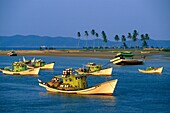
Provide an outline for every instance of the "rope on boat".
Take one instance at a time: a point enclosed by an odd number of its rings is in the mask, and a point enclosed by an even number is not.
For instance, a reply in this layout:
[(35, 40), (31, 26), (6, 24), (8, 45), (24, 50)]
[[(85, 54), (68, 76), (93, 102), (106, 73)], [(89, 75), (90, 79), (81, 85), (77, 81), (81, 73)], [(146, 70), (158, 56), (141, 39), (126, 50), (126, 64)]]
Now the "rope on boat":
[(109, 62), (105, 64), (104, 63), (103, 67), (111, 63), (113, 62)]

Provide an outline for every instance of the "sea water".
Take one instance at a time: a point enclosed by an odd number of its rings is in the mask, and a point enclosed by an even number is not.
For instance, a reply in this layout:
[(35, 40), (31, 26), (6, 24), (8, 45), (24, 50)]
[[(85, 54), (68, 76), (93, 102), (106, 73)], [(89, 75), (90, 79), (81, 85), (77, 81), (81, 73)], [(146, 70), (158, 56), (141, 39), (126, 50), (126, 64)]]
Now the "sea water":
[[(110, 59), (89, 58), (71, 57), (40, 56), (36, 56), (37, 59), (42, 59), (47, 62), (51, 62), (55, 61), (55, 65), (54, 70), (41, 70), (38, 77), (32, 76), (19, 76), (3, 75), (0, 71), (0, 113), (12, 112), (19, 113), (24, 113), (28, 112), (35, 113), (82, 113), (104, 113), (149, 113), (170, 113), (170, 58), (161, 56), (153, 56), (153, 58), (146, 60), (144, 65), (128, 66), (116, 66), (112, 64), (108, 64), (107, 66), (113, 66), (113, 75), (107, 79), (110, 80), (114, 79), (118, 79), (118, 83), (112, 96), (92, 95), (61, 94), (56, 94), (47, 92), (44, 88), (39, 86), (37, 79), (41, 79), (43, 81), (47, 81), (51, 80), (54, 75), (61, 75), (63, 70), (66, 68), (71, 68), (76, 69), (81, 67), (89, 62), (93, 62), (104, 65), (108, 63)], [(157, 67), (162, 66), (164, 67), (163, 73), (161, 75), (153, 74), (143, 74), (138, 72), (138, 68), (143, 69), (149, 66)], [(11, 65), (14, 61), (18, 61), (22, 59), (22, 56), (11, 57), (7, 56), (0, 56), (0, 68)], [(89, 76), (88, 81), (88, 85), (91, 86), (98, 84), (102, 82), (105, 82), (106, 78), (104, 77)], [(25, 59), (30, 59), (34, 58), (34, 56), (30, 56)]]

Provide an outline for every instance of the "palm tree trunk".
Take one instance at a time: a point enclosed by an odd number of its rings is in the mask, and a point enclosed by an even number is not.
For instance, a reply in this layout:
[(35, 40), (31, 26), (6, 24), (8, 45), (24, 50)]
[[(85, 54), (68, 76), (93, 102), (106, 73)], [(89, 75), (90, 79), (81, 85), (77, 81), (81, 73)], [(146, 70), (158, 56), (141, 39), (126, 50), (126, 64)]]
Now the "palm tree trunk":
[(88, 36), (87, 38), (86, 36), (86, 46), (84, 47), (87, 47)]
[(99, 41), (97, 36), (97, 38), (98, 42), (97, 40), (98, 44), (97, 46), (99, 47)]
[(95, 48), (95, 40), (94, 38), (93, 48)]
[(78, 44), (77, 48), (79, 48), (80, 41), (80, 37), (78, 40)]

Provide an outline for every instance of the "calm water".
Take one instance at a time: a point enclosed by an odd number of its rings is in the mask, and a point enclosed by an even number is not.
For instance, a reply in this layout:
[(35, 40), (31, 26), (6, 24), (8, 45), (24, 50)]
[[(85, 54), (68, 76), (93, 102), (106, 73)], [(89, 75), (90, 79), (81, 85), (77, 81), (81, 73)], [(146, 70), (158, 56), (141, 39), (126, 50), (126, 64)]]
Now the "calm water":
[[(145, 65), (131, 66), (118, 66), (110, 65), (114, 67), (113, 74), (109, 79), (117, 79), (119, 80), (114, 93), (113, 96), (97, 96), (79, 95), (57, 94), (53, 94), (47, 93), (45, 89), (39, 86), (37, 80), (38, 78), (44, 81), (49, 81), (55, 74), (60, 75), (63, 69), (71, 67), (75, 69), (83, 66), (81, 65), (93, 61), (100, 64), (106, 64), (110, 59), (86, 58), (81, 58), (59, 57), (54, 57), (44, 56), (36, 58), (41, 58), (47, 62), (56, 61), (55, 69), (51, 71), (47, 70), (41, 70), (38, 77), (26, 76), (24, 77), (3, 75), (0, 71), (0, 112), (13, 112), (22, 113), (28, 112), (43, 113), (41, 112), (50, 113), (68, 112), (70, 113), (81, 112), (85, 113), (89, 112), (94, 113), (101, 113), (105, 112), (118, 113), (153, 113), (170, 113), (170, 58), (161, 56), (153, 56), (153, 60), (146, 60)], [(164, 66), (165, 70), (164, 70), (162, 75), (152, 75), (142, 74), (137, 71), (138, 68), (144, 68), (148, 66), (153, 66), (157, 67), (160, 66)], [(0, 56), (0, 67), (9, 66), (13, 61), (17, 61), (23, 58), (20, 56), (14, 57), (4, 56)], [(105, 81), (105, 77), (92, 77), (92, 76), (88, 78), (89, 85), (93, 85)], [(30, 56), (25, 58), (29, 59), (34, 58)]]

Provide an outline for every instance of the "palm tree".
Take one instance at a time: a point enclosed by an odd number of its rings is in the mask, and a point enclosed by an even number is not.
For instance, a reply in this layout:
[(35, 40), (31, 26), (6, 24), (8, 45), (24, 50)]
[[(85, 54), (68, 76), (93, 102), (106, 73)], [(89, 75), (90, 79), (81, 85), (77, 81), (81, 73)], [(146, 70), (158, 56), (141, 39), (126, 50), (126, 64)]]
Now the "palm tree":
[(151, 39), (150, 38), (148, 34), (145, 34), (146, 41), (147, 40)]
[[(96, 30), (92, 29), (91, 33), (94, 37), (95, 33), (95, 31)], [(93, 49), (95, 46), (95, 40), (94, 38)]]
[(141, 40), (143, 41), (142, 46), (143, 47), (147, 47), (148, 45), (146, 41), (147, 40), (149, 40), (149, 35), (147, 34), (143, 35), (145, 34), (141, 34)]
[(118, 35), (115, 35), (114, 39), (116, 40), (114, 41), (117, 41), (117, 44), (120, 39)]
[(137, 30), (134, 30), (133, 33), (133, 35), (137, 37), (138, 34)]
[(95, 33), (95, 35), (98, 41), (98, 45), (99, 47), (99, 42), (98, 37), (99, 37), (98, 33)]
[(126, 40), (126, 39), (125, 35), (122, 35), (122, 40), (124, 47), (124, 49), (127, 47), (125, 42)]
[[(138, 33), (136, 29), (135, 31), (134, 29), (133, 34), (132, 40), (135, 42), (136, 42), (137, 42), (138, 38), (137, 39)], [(138, 44), (136, 43), (136, 49), (138, 46)]]
[(85, 31), (86, 40), (86, 44), (85, 47), (87, 47), (87, 46), (88, 42), (87, 44), (88, 40), (88, 35), (89, 35), (87, 31)]
[(77, 32), (78, 40), (78, 47), (79, 49), (80, 38), (81, 36), (80, 32)]
[(144, 41), (145, 39), (145, 38), (144, 34), (141, 34), (141, 40)]
[(142, 44), (142, 47), (147, 47), (148, 46), (146, 40), (144, 40)]
[(103, 30), (102, 32), (103, 42), (106, 43), (107, 43), (107, 37), (105, 32)]
[[(131, 41), (132, 39), (132, 34), (130, 33), (128, 33), (127, 39), (128, 37)], [(131, 47), (131, 42), (130, 44), (130, 49)]]

